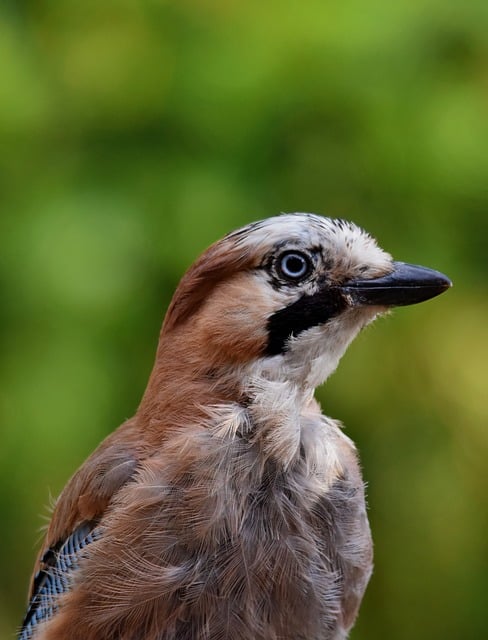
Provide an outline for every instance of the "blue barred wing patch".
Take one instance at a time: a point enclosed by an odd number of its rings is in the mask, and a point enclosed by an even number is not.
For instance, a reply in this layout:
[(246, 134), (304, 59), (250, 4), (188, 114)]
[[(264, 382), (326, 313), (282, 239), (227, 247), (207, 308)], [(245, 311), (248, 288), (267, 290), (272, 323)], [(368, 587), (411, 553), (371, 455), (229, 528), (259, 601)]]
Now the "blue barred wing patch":
[(100, 537), (100, 530), (95, 528), (95, 523), (83, 523), (65, 540), (60, 542), (46, 551), (41, 560), (41, 567), (34, 579), (33, 594), (19, 635), (17, 640), (30, 640), (34, 638), (36, 629), (40, 623), (49, 620), (56, 611), (58, 607), (57, 603), (59, 596), (69, 590), (73, 572), (78, 566), (79, 561), (85, 554), (85, 548), (91, 543)]

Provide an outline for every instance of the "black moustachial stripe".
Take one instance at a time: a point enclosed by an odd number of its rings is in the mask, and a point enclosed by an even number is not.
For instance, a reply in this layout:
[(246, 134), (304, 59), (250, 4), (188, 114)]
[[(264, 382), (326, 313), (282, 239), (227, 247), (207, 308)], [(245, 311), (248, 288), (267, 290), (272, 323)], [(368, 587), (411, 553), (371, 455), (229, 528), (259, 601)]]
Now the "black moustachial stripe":
[(339, 289), (331, 288), (318, 291), (312, 295), (305, 295), (289, 306), (279, 310), (269, 317), (267, 322), (268, 340), (266, 351), (266, 355), (271, 356), (283, 353), (287, 350), (287, 343), (290, 337), (297, 336), (304, 331), (315, 326), (323, 324), (340, 313), (346, 308), (347, 304)]

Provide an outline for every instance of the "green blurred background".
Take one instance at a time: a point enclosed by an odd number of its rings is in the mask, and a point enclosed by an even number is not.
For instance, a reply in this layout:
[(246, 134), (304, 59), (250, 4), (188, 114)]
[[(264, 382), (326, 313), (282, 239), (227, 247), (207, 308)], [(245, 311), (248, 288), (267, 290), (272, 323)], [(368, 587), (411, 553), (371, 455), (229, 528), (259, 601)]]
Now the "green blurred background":
[(361, 450), (376, 548), (376, 567), (352, 640), (480, 640), (488, 631), (488, 509), (487, 264), (486, 257), (488, 190), (488, 5), (486, 0), (309, 1), (159, 0), (3, 0), (0, 6), (0, 290), (0, 430), (0, 567), (0, 638), (10, 638), (23, 614), (28, 579), (50, 500), (102, 438), (135, 410), (148, 376), (164, 311), (183, 271), (208, 244), (236, 226), (283, 211), (312, 211), (351, 219), (368, 229), (395, 258), (435, 267), (451, 276), (456, 287), (434, 302), (398, 311), (360, 336), (320, 396), (325, 413), (342, 419)]

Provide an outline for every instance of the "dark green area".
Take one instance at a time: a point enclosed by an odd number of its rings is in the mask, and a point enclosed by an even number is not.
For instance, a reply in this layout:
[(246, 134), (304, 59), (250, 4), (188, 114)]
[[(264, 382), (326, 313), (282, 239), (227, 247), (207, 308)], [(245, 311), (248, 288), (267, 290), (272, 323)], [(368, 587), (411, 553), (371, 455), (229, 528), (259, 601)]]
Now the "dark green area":
[(283, 211), (311, 211), (351, 219), (368, 229), (395, 258), (446, 271), (456, 286), (441, 298), (396, 312), (359, 337), (320, 396), (326, 414), (341, 418), (361, 451), (376, 548), (376, 568), (352, 639), (357, 640), (478, 640), (487, 634), (488, 552), (487, 263), (488, 197), (488, 5), (485, 0), (361, 1), (195, 0), (84, 0), (3, 2), (0, 8), (0, 440), (0, 567), (0, 637), (9, 638), (22, 616), (28, 579), (50, 500), (99, 441), (136, 409), (151, 365), (161, 320), (173, 290), (185, 268), (210, 242), (239, 225)]

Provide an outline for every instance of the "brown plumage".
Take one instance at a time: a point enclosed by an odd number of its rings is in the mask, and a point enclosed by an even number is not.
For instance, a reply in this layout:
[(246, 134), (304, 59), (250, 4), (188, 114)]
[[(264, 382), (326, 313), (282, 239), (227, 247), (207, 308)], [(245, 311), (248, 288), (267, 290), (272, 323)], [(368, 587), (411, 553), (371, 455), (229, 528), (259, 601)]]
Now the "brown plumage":
[(357, 331), (390, 306), (417, 302), (441, 293), (450, 283), (442, 274), (393, 262), (369, 236), (352, 224), (303, 214), (274, 217), (235, 232), (209, 248), (183, 277), (167, 313), (147, 389), (135, 416), (112, 433), (76, 472), (59, 497), (36, 566), (31, 592), (31, 604), (19, 638), (41, 640), (326, 640), (347, 638), (372, 569), (372, 551), (361, 476), (354, 447), (336, 422), (322, 415), (312, 391), (328, 377)]

